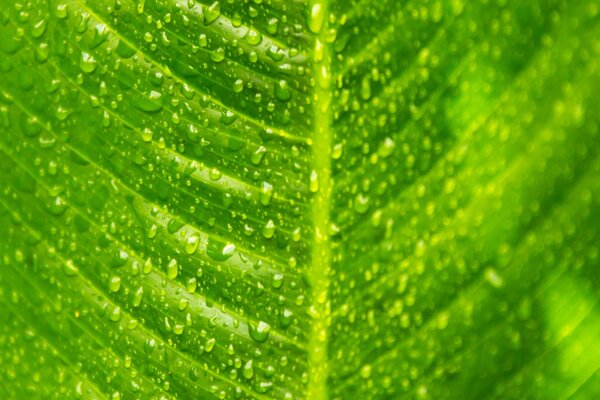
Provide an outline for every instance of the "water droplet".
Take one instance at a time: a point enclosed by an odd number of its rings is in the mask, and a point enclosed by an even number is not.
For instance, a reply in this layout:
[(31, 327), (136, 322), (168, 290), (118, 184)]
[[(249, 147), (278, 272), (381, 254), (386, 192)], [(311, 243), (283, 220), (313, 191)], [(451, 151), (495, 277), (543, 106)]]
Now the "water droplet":
[(361, 369), (359, 375), (360, 373), (361, 378), (366, 379), (370, 378), (372, 370), (372, 368), (370, 364), (365, 364)]
[(278, 289), (282, 287), (283, 283), (284, 275), (280, 273), (278, 273), (273, 276), (272, 285), (272, 286), (274, 289)]
[(153, 264), (151, 258), (147, 258), (145, 262), (143, 267), (143, 271), (145, 274), (149, 274), (152, 270), (153, 268)]
[(109, 315), (109, 319), (113, 322), (117, 322), (120, 320), (121, 316), (121, 308), (118, 306), (114, 308)]
[(261, 146), (255, 150), (251, 157), (251, 162), (255, 165), (259, 165), (264, 157), (267, 151), (265, 147)]
[(229, 110), (228, 110), (223, 113), (222, 113), (220, 117), (220, 121), (226, 126), (230, 125), (237, 119), (237, 115), (231, 111)]
[(222, 174), (220, 170), (216, 168), (212, 168), (209, 172), (209, 178), (215, 181), (219, 180), (222, 176)]
[(325, 18), (325, 7), (321, 1), (314, 1), (310, 9), (310, 14), (307, 23), (309, 30), (313, 33), (319, 33), (323, 26)]
[(282, 327), (284, 329), (290, 326), (292, 322), (292, 319), (293, 315), (292, 311), (286, 308), (281, 312), (279, 320)]
[(370, 99), (371, 95), (371, 80), (370, 75), (365, 75), (362, 80), (361, 84), (360, 93), (361, 98), (366, 101), (366, 100)]
[(269, 239), (273, 237), (275, 232), (276, 227), (273, 221), (271, 220), (269, 220), (265, 225), (263, 228), (262, 233), (265, 238)]
[(55, 216), (59, 216), (63, 215), (68, 208), (69, 207), (67, 203), (59, 196), (56, 196), (50, 204), (50, 205), (48, 209), (51, 214)]
[(63, 19), (67, 18), (68, 14), (68, 5), (66, 4), (59, 4), (56, 6), (55, 13), (56, 17), (59, 19)]
[(245, 38), (247, 42), (251, 45), (258, 45), (262, 41), (262, 37), (261, 33), (257, 30), (253, 28), (250, 28), (246, 34)]
[(263, 206), (268, 206), (272, 197), (273, 193), (273, 188), (271, 184), (267, 182), (263, 182), (262, 185), (260, 195), (260, 201)]
[(177, 259), (171, 259), (167, 266), (167, 275), (169, 279), (175, 279), (177, 276), (179, 271)]
[(386, 158), (392, 155), (395, 148), (395, 144), (393, 140), (389, 137), (386, 137), (379, 147), (378, 151), (378, 155), (383, 158)]
[(40, 38), (45, 32), (47, 24), (47, 22), (45, 19), (41, 19), (41, 20), (34, 24), (31, 30), (31, 33), (32, 37), (36, 38)]
[(118, 268), (124, 266), (127, 262), (129, 258), (129, 256), (127, 252), (123, 250), (117, 250), (113, 256), (110, 263), (110, 266), (114, 268)]
[(314, 193), (318, 192), (319, 188), (319, 184), (318, 173), (314, 170), (312, 170), (310, 174), (310, 179), (309, 188), (312, 193)]
[(504, 280), (498, 273), (496, 269), (492, 268), (487, 268), (485, 271), (484, 275), (486, 280), (491, 286), (495, 288), (499, 288), (503, 286), (504, 284)]
[(194, 293), (196, 291), (197, 285), (197, 281), (195, 277), (192, 277), (188, 279), (186, 286), (187, 291), (190, 293)]
[(163, 106), (163, 102), (162, 95), (160, 92), (152, 90), (148, 94), (142, 95), (136, 95), (133, 99), (132, 103), (134, 107), (140, 110), (145, 112), (152, 113), (157, 112), (161, 110)]
[(240, 93), (243, 91), (244, 87), (244, 81), (241, 79), (237, 79), (234, 81), (233, 88), (234, 93)]
[(147, 238), (152, 239), (157, 235), (158, 226), (156, 224), (152, 224), (149, 228), (147, 232)]
[(177, 335), (181, 335), (184, 331), (184, 325), (180, 324), (175, 324), (174, 329), (173, 327), (173, 332)]
[(277, 18), (270, 18), (267, 23), (267, 32), (271, 35), (276, 35), (278, 30), (278, 24), (279, 22)]
[(185, 250), (187, 254), (194, 254), (197, 249), (199, 245), (199, 237), (194, 235), (188, 238), (185, 245)]
[(144, 290), (142, 286), (140, 286), (135, 292), (133, 296), (132, 303), (133, 306), (135, 307), (139, 307), (141, 303), (143, 296)]
[(225, 58), (225, 50), (221, 47), (218, 48), (214, 50), (210, 53), (210, 57), (213, 62), (218, 63), (222, 62)]
[(225, 244), (223, 247), (219, 247), (220, 243), (216, 241), (212, 242), (209, 242), (209, 245), (207, 247), (207, 253), (210, 257), (216, 261), (226, 261), (234, 255), (236, 248), (234, 244), (230, 243)]
[(355, 199), (354, 204), (354, 210), (360, 214), (363, 214), (367, 212), (370, 206), (369, 199), (370, 198), (362, 194), (358, 194)]
[(97, 64), (97, 63), (93, 56), (86, 52), (82, 52), (81, 55), (79, 65), (80, 69), (85, 73), (89, 74), (94, 72), (96, 68)]
[(332, 158), (335, 160), (340, 159), (342, 155), (343, 151), (343, 144), (341, 143), (337, 143), (333, 146), (332, 153)]
[(271, 328), (269, 324), (263, 321), (259, 321), (258, 324), (250, 323), (248, 325), (250, 337), (257, 342), (261, 343), (265, 342), (268, 338)]
[(286, 102), (290, 100), (292, 95), (291, 92), (288, 82), (285, 80), (281, 80), (276, 83), (275, 88), (275, 96), (278, 100)]
[(188, 307), (189, 303), (189, 301), (185, 298), (181, 298), (178, 304), (178, 307), (179, 311), (183, 311)]
[(19, 120), (21, 128), (24, 135), (31, 138), (39, 135), (42, 130), (42, 126), (39, 121), (36, 117), (25, 115), (27, 114), (22, 114), (22, 116)]
[(205, 351), (208, 353), (210, 353), (213, 349), (216, 343), (216, 339), (214, 338), (210, 338), (207, 342), (205, 346)]
[(112, 276), (109, 283), (109, 290), (114, 293), (118, 292), (120, 290), (121, 284), (121, 278), (118, 276)]
[(254, 373), (253, 360), (248, 360), (250, 361), (247, 361), (243, 368), (243, 375), (245, 379), (251, 379), (254, 375)]
[(63, 265), (63, 269), (62, 269), (64, 274), (70, 277), (74, 277), (74, 276), (78, 275), (78, 269), (71, 259), (68, 259)]
[(220, 15), (220, 3), (219, 1), (215, 1), (212, 5), (207, 8), (204, 8), (203, 12), (204, 18), (204, 25), (208, 25), (215, 21)]

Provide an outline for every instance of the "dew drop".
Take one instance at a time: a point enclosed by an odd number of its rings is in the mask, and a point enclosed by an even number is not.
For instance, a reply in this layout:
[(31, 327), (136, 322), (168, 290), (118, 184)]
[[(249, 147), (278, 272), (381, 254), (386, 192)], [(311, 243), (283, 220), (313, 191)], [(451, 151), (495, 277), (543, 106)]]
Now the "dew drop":
[(275, 92), (275, 97), (279, 100), (285, 102), (290, 100), (292, 95), (291, 92), (288, 82), (285, 80), (281, 80), (276, 83), (274, 94)]
[(203, 9), (204, 15), (204, 25), (208, 25), (214, 22), (220, 15), (220, 3), (219, 1), (215, 1), (212, 5), (207, 8)]
[(195, 253), (199, 245), (199, 237), (194, 235), (188, 238), (185, 245), (185, 250), (187, 254), (191, 255)]
[(171, 259), (167, 266), (167, 277), (170, 279), (175, 279), (178, 275), (179, 270), (178, 263), (176, 259)]
[(310, 14), (308, 19), (307, 24), (309, 28), (312, 33), (319, 33), (322, 29), (325, 18), (325, 9), (323, 3), (320, 1), (314, 1), (310, 9)]
[(314, 193), (318, 192), (319, 188), (319, 183), (318, 174), (316, 170), (312, 170), (310, 176), (309, 188), (312, 193)]
[(118, 292), (120, 290), (121, 284), (121, 278), (118, 276), (112, 276), (109, 282), (109, 290), (114, 293)]
[(268, 206), (270, 202), (273, 195), (273, 188), (271, 184), (267, 182), (263, 182), (262, 185), (260, 195), (260, 201), (263, 206)]
[(79, 66), (81, 70), (85, 73), (89, 74), (94, 72), (97, 66), (97, 63), (93, 56), (86, 52), (82, 52), (80, 59)]
[(243, 375), (245, 379), (251, 379), (254, 375), (254, 373), (253, 360), (248, 360), (250, 361), (247, 361), (243, 368)]
[(144, 95), (139, 95), (135, 96), (132, 103), (134, 107), (142, 111), (149, 113), (153, 113), (157, 112), (161, 110), (163, 106), (163, 100), (162, 95), (160, 92), (152, 90), (148, 93)]
[(69, 259), (63, 264), (63, 268), (62, 269), (64, 274), (70, 277), (74, 277), (74, 276), (78, 275), (78, 269), (71, 259)]
[(251, 45), (258, 45), (262, 41), (262, 37), (261, 33), (257, 30), (253, 28), (250, 28), (246, 34), (245, 38), (247, 42)]
[(263, 321), (259, 321), (258, 324), (250, 323), (248, 325), (250, 337), (257, 342), (262, 343), (268, 339), (271, 328), (269, 324)]
[(255, 150), (251, 157), (251, 162), (255, 165), (259, 165), (263, 159), (267, 151), (265, 147), (261, 146)]
[(41, 20), (34, 24), (32, 28), (31, 29), (31, 33), (32, 37), (36, 38), (40, 38), (45, 32), (47, 26), (47, 22), (45, 19), (41, 19)]
[(265, 238), (269, 239), (273, 237), (275, 232), (276, 227), (273, 221), (274, 220), (269, 220), (265, 225), (263, 228), (262, 233)]

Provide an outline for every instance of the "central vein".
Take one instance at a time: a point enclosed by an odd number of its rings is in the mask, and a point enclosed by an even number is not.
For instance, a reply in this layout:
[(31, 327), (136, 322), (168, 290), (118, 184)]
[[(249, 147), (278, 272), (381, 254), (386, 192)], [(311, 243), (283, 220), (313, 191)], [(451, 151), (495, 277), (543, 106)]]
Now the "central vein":
[(308, 27), (315, 35), (314, 47), (312, 51), (312, 64), (314, 84), (313, 105), (314, 105), (313, 150), (314, 169), (311, 173), (310, 189), (314, 194), (312, 205), (312, 213), (314, 232), (314, 240), (309, 277), (313, 289), (310, 313), (312, 320), (309, 345), (309, 380), (307, 398), (313, 400), (324, 400), (328, 398), (327, 384), (328, 370), (328, 328), (330, 315), (329, 284), (331, 265), (331, 249), (329, 232), (330, 226), (330, 208), (332, 189), (330, 152), (331, 154), (332, 140), (330, 104), (332, 99), (330, 71), (331, 57), (325, 36), (328, 14), (326, 0), (311, 1)]

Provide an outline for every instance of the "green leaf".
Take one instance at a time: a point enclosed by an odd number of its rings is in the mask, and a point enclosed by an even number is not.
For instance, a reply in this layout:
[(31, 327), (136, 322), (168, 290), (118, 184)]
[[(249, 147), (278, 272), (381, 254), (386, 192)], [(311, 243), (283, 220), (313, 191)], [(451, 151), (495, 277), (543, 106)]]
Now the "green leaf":
[(598, 276), (600, 232), (600, 7), (592, 0), (427, 0), (423, 1), (373, 0), (0, 0), (0, 398), (183, 399), (594, 399), (600, 397), (600, 280)]

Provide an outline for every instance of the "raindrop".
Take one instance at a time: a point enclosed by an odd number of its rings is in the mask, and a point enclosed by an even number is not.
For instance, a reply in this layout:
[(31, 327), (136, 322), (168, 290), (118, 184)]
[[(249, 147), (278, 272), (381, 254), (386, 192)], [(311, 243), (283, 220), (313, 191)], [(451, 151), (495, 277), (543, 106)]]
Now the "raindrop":
[(89, 74), (94, 72), (97, 66), (96, 60), (95, 60), (93, 56), (86, 52), (82, 52), (81, 55), (79, 65), (80, 69), (85, 73)]
[(268, 338), (271, 328), (269, 324), (263, 321), (259, 321), (258, 324), (250, 323), (248, 325), (250, 337), (257, 342), (261, 343), (265, 342)]

